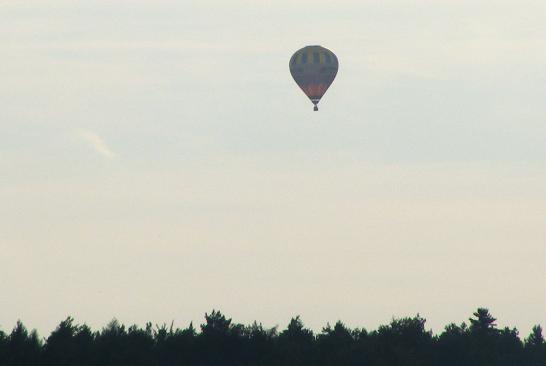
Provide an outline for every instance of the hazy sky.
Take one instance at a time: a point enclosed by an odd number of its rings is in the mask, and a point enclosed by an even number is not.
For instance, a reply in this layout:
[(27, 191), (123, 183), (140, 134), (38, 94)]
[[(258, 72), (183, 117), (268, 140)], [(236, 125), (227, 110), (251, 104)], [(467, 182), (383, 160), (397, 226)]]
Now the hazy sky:
[[(114, 317), (126, 323), (169, 322), (184, 326), (216, 307), (243, 324), (256, 319), (268, 326), (284, 325), (297, 313), (313, 330), (340, 318), (351, 326), (374, 328), (396, 316), (422, 314), (435, 332), (451, 321), (462, 322), (479, 306), (488, 306), (502, 325), (517, 326), (525, 337), (534, 323), (546, 324), (546, 6), (545, 0), (445, 1), (257, 1), (5, 1), (0, 1), (0, 329), (8, 332), (19, 318), (45, 335), (69, 314), (97, 329)], [(340, 61), (339, 75), (316, 112), (288, 74), (288, 61), (293, 52), (307, 44), (319, 44), (335, 51)]]

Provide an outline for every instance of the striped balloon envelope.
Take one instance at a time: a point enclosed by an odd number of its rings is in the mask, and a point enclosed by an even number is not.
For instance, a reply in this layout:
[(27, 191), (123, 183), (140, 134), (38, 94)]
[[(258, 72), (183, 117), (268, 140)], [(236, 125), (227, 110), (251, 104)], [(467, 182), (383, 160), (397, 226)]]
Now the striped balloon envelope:
[(311, 101), (314, 105), (314, 111), (318, 111), (317, 105), (334, 80), (337, 74), (339, 65), (338, 60), (335, 54), (326, 48), (319, 46), (307, 46), (295, 52), (291, 58), (289, 64), (291, 75), (299, 86)]

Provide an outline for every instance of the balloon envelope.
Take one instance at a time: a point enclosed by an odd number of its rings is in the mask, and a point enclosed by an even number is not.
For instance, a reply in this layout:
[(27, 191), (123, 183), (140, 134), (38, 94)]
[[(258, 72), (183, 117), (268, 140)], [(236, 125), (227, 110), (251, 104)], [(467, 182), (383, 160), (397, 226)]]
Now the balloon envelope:
[(338, 60), (335, 54), (326, 48), (319, 46), (307, 46), (295, 52), (291, 58), (289, 65), (291, 74), (298, 85), (309, 98), (315, 106), (314, 110), (317, 111), (318, 109), (317, 105), (322, 97), (333, 82), (337, 74), (339, 65)]

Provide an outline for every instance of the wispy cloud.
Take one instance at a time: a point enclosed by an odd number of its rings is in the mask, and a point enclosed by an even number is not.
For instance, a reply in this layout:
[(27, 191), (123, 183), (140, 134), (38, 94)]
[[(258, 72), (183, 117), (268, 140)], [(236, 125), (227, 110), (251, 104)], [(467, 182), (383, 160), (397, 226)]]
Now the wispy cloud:
[(86, 130), (79, 130), (78, 135), (85, 141), (100, 155), (107, 158), (112, 158), (117, 155), (109, 148), (105, 142), (99, 135), (92, 131)]

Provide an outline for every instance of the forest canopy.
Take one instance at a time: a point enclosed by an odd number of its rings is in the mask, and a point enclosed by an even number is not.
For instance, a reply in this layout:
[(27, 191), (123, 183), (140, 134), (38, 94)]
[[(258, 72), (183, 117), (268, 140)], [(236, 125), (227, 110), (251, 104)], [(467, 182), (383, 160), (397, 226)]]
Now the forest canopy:
[(327, 324), (318, 334), (307, 328), (299, 316), (292, 318), (286, 329), (268, 328), (257, 322), (247, 325), (236, 323), (217, 310), (205, 314), (205, 321), (198, 328), (191, 324), (182, 330), (166, 324), (156, 325), (148, 322), (143, 328), (136, 325), (126, 326), (114, 319), (100, 330), (95, 331), (85, 324), (77, 324), (71, 316), (63, 320), (47, 338), (41, 338), (35, 330), (29, 331), (20, 320), (10, 332), (0, 331), (0, 366), (62, 366), (66, 365), (97, 366), (149, 365), (256, 366), (304, 366), (409, 365), (466, 365), (491, 365), (546, 366), (546, 345), (540, 325), (534, 326), (530, 334), (522, 339), (515, 328), (499, 328), (488, 309), (478, 308), (466, 322), (448, 324), (439, 335), (425, 328), (425, 319), (420, 316), (393, 319), (389, 324), (380, 326), (375, 330), (360, 328), (351, 329), (339, 321), (333, 325)]

